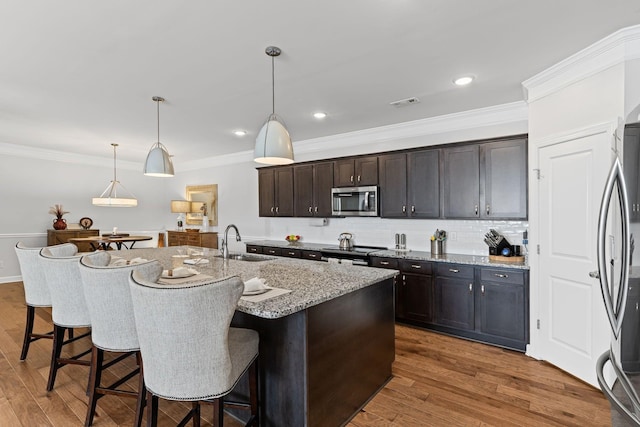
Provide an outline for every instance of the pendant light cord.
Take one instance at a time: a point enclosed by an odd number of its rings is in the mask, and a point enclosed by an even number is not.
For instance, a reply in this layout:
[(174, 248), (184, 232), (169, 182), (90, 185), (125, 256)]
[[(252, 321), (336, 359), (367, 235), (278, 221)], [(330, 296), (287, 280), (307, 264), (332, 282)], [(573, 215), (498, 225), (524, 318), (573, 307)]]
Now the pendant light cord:
[(117, 182), (116, 170), (116, 148), (118, 144), (112, 143), (111, 145), (113, 146), (114, 154), (114, 183)]
[(159, 122), (159, 105), (160, 101), (158, 100), (156, 100), (157, 108), (157, 140), (158, 144), (160, 143), (159, 138), (159, 131), (160, 127)]
[(272, 62), (272, 114), (275, 114), (275, 87), (274, 68), (274, 56), (271, 56)]

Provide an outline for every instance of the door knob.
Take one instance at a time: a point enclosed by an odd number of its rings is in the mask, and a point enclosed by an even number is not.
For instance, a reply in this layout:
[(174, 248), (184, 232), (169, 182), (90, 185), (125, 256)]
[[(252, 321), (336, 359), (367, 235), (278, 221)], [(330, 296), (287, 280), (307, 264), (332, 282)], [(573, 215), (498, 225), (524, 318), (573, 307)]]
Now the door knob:
[(594, 278), (599, 279), (600, 277), (599, 271), (595, 270), (597, 271), (593, 271), (589, 272), (589, 276), (592, 278)]

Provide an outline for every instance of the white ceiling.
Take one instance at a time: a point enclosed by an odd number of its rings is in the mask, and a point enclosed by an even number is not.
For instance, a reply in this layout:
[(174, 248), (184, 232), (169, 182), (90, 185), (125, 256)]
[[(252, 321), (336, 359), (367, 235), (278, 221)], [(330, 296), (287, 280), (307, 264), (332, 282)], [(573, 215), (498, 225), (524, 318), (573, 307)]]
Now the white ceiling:
[[(111, 158), (111, 142), (119, 143), (118, 158), (141, 163), (157, 137), (156, 105), (151, 99), (155, 94), (166, 99), (160, 106), (160, 139), (168, 148), (178, 169), (180, 162), (253, 149), (254, 137), (271, 110), (271, 61), (263, 49), (272, 44), (284, 51), (275, 61), (276, 112), (283, 117), (295, 141), (375, 127), (522, 100), (521, 82), (619, 29), (640, 23), (640, 3), (636, 0), (465, 0), (325, 0), (321, 1), (267, 0), (126, 0), (94, 1), (80, 0), (2, 0), (0, 14), (0, 142)], [(473, 85), (462, 88), (453, 86), (452, 78), (468, 73), (478, 76)], [(388, 103), (408, 97), (418, 97), (421, 103), (397, 109)], [(313, 111), (327, 111), (328, 117), (321, 122), (312, 117)], [(241, 139), (232, 133), (239, 128), (249, 132)]]

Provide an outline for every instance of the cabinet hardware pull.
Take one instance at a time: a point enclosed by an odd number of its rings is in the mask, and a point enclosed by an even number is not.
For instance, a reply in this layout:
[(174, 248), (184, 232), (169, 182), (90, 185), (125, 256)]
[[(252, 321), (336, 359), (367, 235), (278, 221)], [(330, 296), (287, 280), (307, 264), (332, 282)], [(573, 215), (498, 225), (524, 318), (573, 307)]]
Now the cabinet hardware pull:
[(290, 251), (286, 254), (290, 255), (294, 255), (295, 253), (291, 251)]
[(471, 283), (469, 283), (469, 292), (471, 293), (473, 290), (473, 284)]
[(494, 276), (501, 278), (507, 278), (510, 277), (506, 274), (501, 274), (495, 273)]
[(457, 269), (449, 269), (450, 272), (454, 273), (458, 273), (460, 271)]
[(274, 207), (271, 207), (270, 211), (272, 212), (270, 213), (274, 213)]
[(638, 302), (636, 302), (636, 307), (635, 308), (637, 312), (639, 309), (639, 305), (640, 303)]
[(406, 276), (404, 275), (402, 275), (403, 285), (404, 287), (406, 280)]
[(275, 209), (276, 215), (278, 213), (279, 209), (279, 207), (276, 207)]
[(402, 212), (405, 213), (406, 213), (406, 207), (404, 204), (402, 207)]
[(358, 175), (357, 177), (357, 181), (360, 182), (361, 182), (361, 175)]
[(310, 213), (312, 213), (312, 208), (313, 207), (309, 206), (308, 211)]
[(350, 177), (350, 182), (354, 183), (352, 182), (354, 182), (354, 177), (352, 174)]
[(315, 258), (318, 256), (315, 254), (309, 254), (307, 255), (311, 258)]
[(415, 207), (413, 204), (411, 207), (411, 213), (415, 213)]
[(381, 261), (380, 264), (383, 265), (389, 265), (389, 262), (385, 261)]
[(490, 213), (490, 206), (488, 203), (486, 206), (486, 214), (489, 215)]
[(412, 268), (417, 269), (421, 269), (421, 266), (420, 265), (416, 265), (415, 264), (411, 265)]
[(478, 205), (475, 205), (474, 210), (475, 208), (475, 215), (478, 216)]
[(316, 214), (317, 212), (318, 214), (318, 207), (316, 206), (314, 210)]
[(485, 293), (485, 289), (484, 285), (481, 285), (481, 292), (483, 296)]

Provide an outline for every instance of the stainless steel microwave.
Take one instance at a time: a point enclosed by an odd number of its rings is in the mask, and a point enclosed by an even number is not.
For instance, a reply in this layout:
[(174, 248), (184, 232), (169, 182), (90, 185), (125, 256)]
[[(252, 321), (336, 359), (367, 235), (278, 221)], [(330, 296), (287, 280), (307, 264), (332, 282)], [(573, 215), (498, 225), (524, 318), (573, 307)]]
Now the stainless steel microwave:
[(362, 187), (354, 187), (334, 188), (331, 190), (332, 200), (332, 216), (378, 216), (378, 196), (379, 192), (377, 186), (364, 186)]

